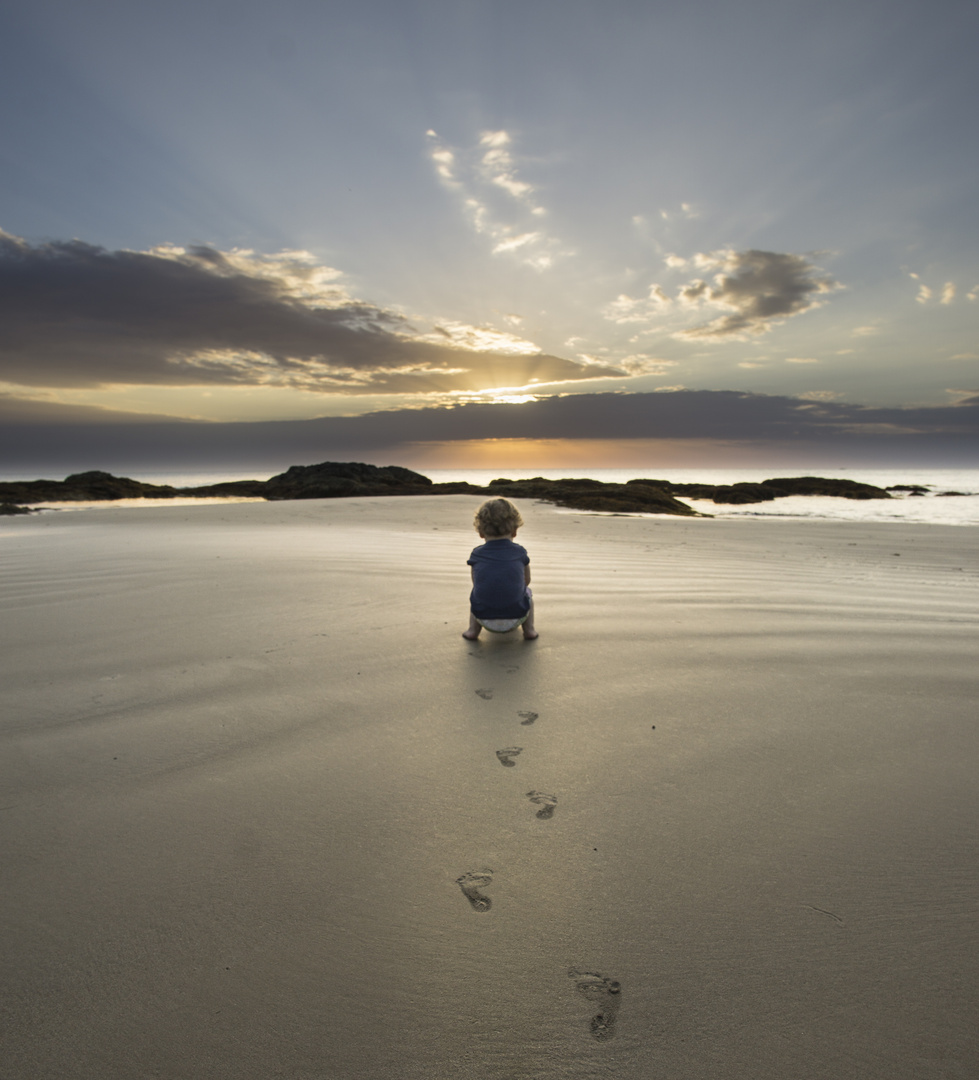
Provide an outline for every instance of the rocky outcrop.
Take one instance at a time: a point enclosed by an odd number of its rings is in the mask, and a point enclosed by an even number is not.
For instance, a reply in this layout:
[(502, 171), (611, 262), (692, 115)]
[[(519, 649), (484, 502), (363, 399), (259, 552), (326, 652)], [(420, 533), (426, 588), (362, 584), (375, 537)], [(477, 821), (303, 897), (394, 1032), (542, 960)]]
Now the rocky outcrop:
[(397, 466), (380, 467), (359, 463), (325, 463), (311, 466), (295, 466), (267, 481), (247, 480), (184, 488), (146, 483), (98, 471), (92, 471), (69, 475), (64, 481), (44, 480), (0, 483), (0, 501), (22, 503), (118, 500), (134, 498), (217, 497), (258, 497), (271, 500), (325, 498), (359, 495), (382, 495), (431, 493), (434, 485), (428, 477)]
[(385, 494), (404, 495), (431, 493), (433, 485), (431, 479), (403, 467), (393, 466), (379, 467), (367, 464), (328, 462), (309, 466), (293, 466), (284, 473), (272, 477), (264, 484), (263, 496), (271, 500), (327, 498)]
[(485, 490), (487, 494), (511, 498), (531, 498), (574, 509), (624, 513), (653, 513), (683, 516), (701, 516), (690, 507), (672, 496), (665, 481), (632, 481), (626, 484), (608, 484), (588, 479), (571, 479), (551, 480), (540, 477), (526, 480), (495, 479)]
[[(892, 498), (887, 490), (871, 485), (844, 479), (834, 479), (807, 476), (792, 478), (775, 478), (756, 483), (739, 483), (732, 485), (673, 484), (662, 482), (671, 493), (697, 499), (711, 500), (716, 504), (732, 505), (758, 503), (794, 495), (819, 496), (830, 496), (861, 500)], [(630, 481), (631, 485), (648, 481)]]
[(172, 498), (182, 493), (171, 486), (148, 484), (126, 478), (119, 478), (100, 470), (69, 475), (64, 481), (42, 480), (0, 483), (0, 500), (18, 503), (31, 503), (55, 501), (91, 501), (149, 497), (156, 498)]
[[(0, 483), (0, 502), (22, 504), (55, 501), (86, 501), (130, 498), (219, 497), (258, 497), (270, 500), (316, 499), (368, 496), (467, 494), (539, 500), (575, 510), (620, 513), (647, 513), (702, 517), (677, 496), (730, 505), (758, 503), (794, 495), (834, 496), (855, 499), (884, 499), (892, 497), (887, 490), (854, 481), (812, 477), (778, 478), (756, 483), (738, 483), (733, 485), (675, 484), (663, 479), (635, 479), (623, 484), (610, 484), (586, 478), (553, 480), (542, 477), (520, 480), (499, 478), (482, 488), (465, 482), (435, 483), (423, 475), (399, 466), (380, 467), (368, 464), (327, 462), (309, 466), (294, 466), (266, 481), (248, 480), (185, 488), (148, 484), (98, 471), (74, 474), (61, 481), (44, 480)], [(911, 485), (894, 490), (913, 490)]]

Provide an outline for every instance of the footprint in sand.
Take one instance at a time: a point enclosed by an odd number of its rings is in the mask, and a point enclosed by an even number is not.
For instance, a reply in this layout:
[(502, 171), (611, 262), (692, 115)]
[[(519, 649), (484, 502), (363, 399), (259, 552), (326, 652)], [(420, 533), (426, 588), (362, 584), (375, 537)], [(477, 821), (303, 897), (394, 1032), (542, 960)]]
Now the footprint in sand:
[(517, 716), (522, 717), (521, 724), (523, 726), (527, 726), (533, 724), (538, 718), (539, 714), (537, 712), (529, 711), (520, 711)]
[(474, 910), (478, 912), (485, 912), (489, 910), (492, 904), (491, 899), (485, 896), (479, 891), (481, 887), (485, 887), (491, 884), (493, 871), (488, 869), (483, 869), (465, 873), (456, 880), (462, 891)]
[(493, 688), (482, 688), (474, 690), (476, 694), (485, 700), (490, 700), (493, 696)]
[(527, 793), (527, 797), (541, 808), (537, 812), (536, 817), (543, 820), (549, 819), (553, 816), (558, 797), (534, 790)]
[(589, 999), (600, 1002), (600, 1010), (590, 1021), (591, 1032), (596, 1040), (604, 1040), (612, 1037), (615, 1032), (615, 1026), (621, 1001), (621, 987), (619, 982), (608, 978), (598, 973), (581, 971), (572, 967), (568, 972), (569, 977), (575, 980), (576, 990)]
[(511, 759), (522, 753), (522, 747), (510, 747), (495, 751), (496, 755), (504, 767), (514, 767), (516, 762)]

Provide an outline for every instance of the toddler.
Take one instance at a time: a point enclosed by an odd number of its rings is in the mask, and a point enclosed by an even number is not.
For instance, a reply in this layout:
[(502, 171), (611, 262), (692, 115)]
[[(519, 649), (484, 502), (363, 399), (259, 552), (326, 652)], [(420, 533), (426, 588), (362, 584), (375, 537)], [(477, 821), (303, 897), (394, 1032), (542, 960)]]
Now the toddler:
[(474, 548), (469, 559), (473, 587), (470, 598), (471, 610), (469, 628), (461, 635), (468, 640), (476, 640), (483, 628), (498, 633), (505, 633), (522, 626), (524, 639), (534, 640), (539, 636), (534, 627), (534, 611), (530, 583), (529, 556), (523, 547), (513, 542), (523, 521), (517, 509), (505, 498), (496, 498), (484, 502), (475, 513), (474, 525), (484, 543)]

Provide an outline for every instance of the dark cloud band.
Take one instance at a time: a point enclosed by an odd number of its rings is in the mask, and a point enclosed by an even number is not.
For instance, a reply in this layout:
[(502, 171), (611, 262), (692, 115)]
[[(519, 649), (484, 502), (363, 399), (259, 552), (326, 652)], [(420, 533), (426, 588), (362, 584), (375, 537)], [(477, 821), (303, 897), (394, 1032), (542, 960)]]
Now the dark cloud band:
[(25, 462), (73, 462), (80, 468), (153, 464), (253, 468), (259, 462), (271, 462), (273, 467), (331, 459), (350, 460), (371, 452), (396, 458), (406, 447), (419, 442), (451, 443), (486, 439), (699, 440), (775, 446), (804, 443), (833, 449), (842, 446), (883, 454), (890, 450), (906, 451), (909, 460), (920, 451), (934, 452), (950, 461), (972, 461), (979, 446), (979, 396), (946, 407), (874, 409), (834, 402), (813, 404), (792, 398), (719, 391), (680, 391), (671, 393), (570, 395), (521, 404), (469, 404), (451, 408), (404, 409), (352, 417), (282, 422), (240, 423), (159, 422), (145, 419), (105, 424), (101, 412), (93, 409), (90, 423), (83, 423), (80, 411), (44, 416), (44, 407), (35, 403), (31, 415), (18, 414), (16, 399), (0, 398), (0, 468), (10, 475)]
[(583, 365), (526, 348), (521, 350), (460, 348), (422, 335), (401, 315), (351, 298), (299, 252), (266, 259), (204, 247), (143, 252), (110, 251), (75, 240), (34, 245), (0, 232), (0, 380), (22, 386), (79, 388), (107, 385), (274, 385), (333, 393), (399, 393), (468, 390), (624, 375), (623, 369), (601, 365)]

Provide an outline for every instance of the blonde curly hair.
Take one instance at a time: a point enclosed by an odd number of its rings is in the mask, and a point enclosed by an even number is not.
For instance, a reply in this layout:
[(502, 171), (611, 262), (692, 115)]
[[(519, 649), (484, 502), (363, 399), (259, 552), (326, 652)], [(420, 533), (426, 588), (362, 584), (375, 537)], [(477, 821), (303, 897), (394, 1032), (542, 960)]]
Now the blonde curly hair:
[(488, 539), (498, 539), (512, 536), (524, 522), (517, 508), (505, 498), (495, 498), (485, 501), (477, 510), (474, 517), (474, 526), (481, 536)]

